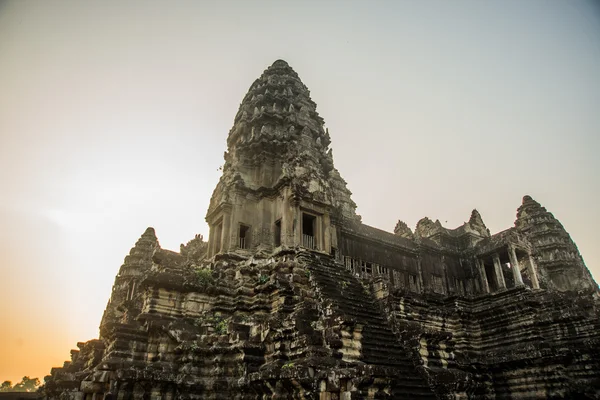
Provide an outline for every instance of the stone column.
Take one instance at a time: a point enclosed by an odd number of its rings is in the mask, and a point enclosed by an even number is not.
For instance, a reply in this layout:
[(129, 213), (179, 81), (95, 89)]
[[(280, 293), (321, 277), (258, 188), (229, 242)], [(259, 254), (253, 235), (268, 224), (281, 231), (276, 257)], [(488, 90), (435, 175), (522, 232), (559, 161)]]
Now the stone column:
[(111, 379), (110, 381), (109, 388), (109, 392), (114, 395), (113, 399), (116, 399), (118, 391), (118, 381), (115, 379)]
[(328, 213), (326, 213), (321, 216), (323, 229), (322, 230), (322, 239), (321, 243), (323, 244), (321, 250), (327, 252), (327, 253), (331, 253), (331, 244), (330, 221), (330, 217)]
[(317, 215), (314, 224), (314, 249), (322, 251), (323, 250), (324, 228), (324, 224), (322, 215)]
[(477, 264), (479, 268), (482, 283), (483, 289), (485, 293), (490, 293), (489, 282), (488, 284), (487, 276), (486, 274), (484, 261), (480, 259), (476, 259)]
[(331, 218), (328, 220), (330, 221), (329, 225), (330, 239), (330, 245), (338, 250), (339, 255), (341, 255), (340, 247), (338, 242), (337, 231), (337, 230), (336, 226), (331, 224)]
[(420, 254), (419, 254), (417, 262), (417, 271), (418, 275), (417, 276), (417, 283), (419, 287), (417, 289), (420, 293), (424, 293), (425, 291), (425, 287), (423, 277), (422, 267), (421, 262), (421, 258)]
[(229, 246), (231, 237), (230, 227), (231, 229), (231, 217), (230, 212), (226, 212), (223, 216), (221, 246), (222, 252), (226, 252), (229, 250)]
[(211, 226), (209, 226), (209, 240), (208, 253), (207, 258), (209, 258), (213, 256), (214, 255), (214, 251), (215, 243), (214, 236), (215, 234), (214, 229), (211, 224)]
[(290, 203), (290, 198), (287, 187), (284, 192), (282, 204), (281, 231), (281, 245), (287, 247), (293, 246), (293, 213), (292, 206)]
[[(239, 228), (240, 224), (239, 218), (236, 214), (236, 210), (240, 210), (239, 203), (238, 206), (232, 206), (227, 207), (229, 219), (228, 223), (227, 228), (225, 228), (225, 224), (226, 222), (224, 217), (224, 229), (228, 230), (228, 240), (227, 247), (223, 247), (223, 252), (227, 252), (234, 251), (239, 247)], [(233, 199), (233, 204), (235, 205), (237, 202), (237, 194), (234, 194)], [(254, 245), (254, 241), (250, 238), (248, 238), (250, 245)], [(255, 233), (251, 231), (251, 237)]]
[(302, 213), (300, 209), (299, 205), (296, 201), (292, 201), (291, 204), (293, 207), (292, 213), (293, 217), (292, 229), (292, 233), (294, 240), (294, 246), (302, 246)]
[(499, 256), (496, 252), (493, 255), (493, 259), (497, 285), (499, 290), (500, 289), (506, 289), (506, 285), (503, 274)]
[(529, 273), (532, 284), (533, 289), (540, 289), (539, 280), (537, 274), (537, 268), (533, 257), (529, 251), (528, 254), (528, 261)]
[(522, 286), (524, 285), (521, 274), (518, 260), (515, 249), (513, 246), (509, 245), (508, 248), (508, 253), (511, 265), (511, 267), (515, 284), (515, 286)]
[[(448, 277), (447, 268), (447, 266), (445, 262), (445, 258), (446, 257), (442, 256), (442, 261), (443, 277), (442, 275), (443, 282), (443, 286), (444, 294), (446, 295), (450, 294), (450, 285)], [(459, 292), (459, 288), (456, 288), (456, 292)]]

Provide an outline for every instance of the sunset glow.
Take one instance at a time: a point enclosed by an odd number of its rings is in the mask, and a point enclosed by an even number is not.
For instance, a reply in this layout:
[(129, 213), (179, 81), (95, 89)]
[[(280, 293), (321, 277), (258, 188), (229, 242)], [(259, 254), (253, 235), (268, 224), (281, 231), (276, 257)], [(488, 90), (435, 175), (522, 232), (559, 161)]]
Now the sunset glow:
[(42, 379), (53, 366), (61, 366), (78, 342), (94, 338), (117, 271), (132, 246), (148, 226), (154, 227), (162, 248), (175, 250), (199, 233), (208, 236), (204, 215), (220, 173), (227, 135), (248, 85), (277, 59), (285, 59), (306, 83), (331, 135), (335, 164), (346, 181), (365, 223), (391, 232), (398, 218), (413, 228), (424, 215), (453, 228), (467, 220), (475, 207), (493, 234), (512, 226), (523, 195), (531, 195), (560, 220), (577, 245), (595, 279), (600, 278), (600, 248), (597, 244), (600, 149), (600, 7), (592, 1), (430, 1), (226, 2), (68, 2), (0, 1), (0, 248), (0, 380), (18, 381), (25, 375)]

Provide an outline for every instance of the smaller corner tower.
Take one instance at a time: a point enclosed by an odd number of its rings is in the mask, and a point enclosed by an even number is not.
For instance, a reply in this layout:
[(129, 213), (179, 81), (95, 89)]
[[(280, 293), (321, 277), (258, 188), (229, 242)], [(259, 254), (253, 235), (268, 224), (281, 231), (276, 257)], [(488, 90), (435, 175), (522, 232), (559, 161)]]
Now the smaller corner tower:
[(140, 289), (142, 276), (150, 270), (152, 266), (152, 258), (155, 251), (160, 248), (160, 246), (153, 227), (148, 227), (138, 240), (125, 259), (123, 264), (120, 268), (113, 285), (111, 297), (110, 297), (100, 325), (101, 332), (104, 326), (116, 323), (125, 323), (134, 318), (140, 313), (142, 306), (142, 290)]
[(585, 265), (577, 247), (559, 220), (530, 196), (526, 195), (517, 211), (517, 216), (514, 227), (531, 243), (540, 273), (540, 283), (542, 287), (561, 291), (574, 290), (598, 290), (598, 287), (594, 281), (591, 274)]

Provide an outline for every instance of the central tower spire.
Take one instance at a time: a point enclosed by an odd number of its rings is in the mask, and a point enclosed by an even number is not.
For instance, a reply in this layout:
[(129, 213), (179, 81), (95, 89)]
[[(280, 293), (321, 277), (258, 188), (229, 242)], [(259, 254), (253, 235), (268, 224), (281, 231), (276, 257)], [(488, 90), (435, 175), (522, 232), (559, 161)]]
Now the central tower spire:
[(223, 173), (213, 193), (206, 218), (210, 228), (209, 255), (227, 251), (302, 245), (329, 252), (332, 246), (331, 220), (356, 219), (355, 206), (345, 182), (334, 167), (329, 135), (306, 86), (302, 83), (296, 72), (284, 60), (276, 60), (251, 86), (239, 108), (228, 136)]

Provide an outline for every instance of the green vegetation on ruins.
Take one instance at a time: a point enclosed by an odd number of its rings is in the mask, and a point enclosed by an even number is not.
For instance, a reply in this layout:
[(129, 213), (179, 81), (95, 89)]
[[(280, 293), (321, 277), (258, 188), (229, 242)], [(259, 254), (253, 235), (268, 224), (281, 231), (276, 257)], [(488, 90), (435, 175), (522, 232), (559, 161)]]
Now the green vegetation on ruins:
[(35, 392), (38, 388), (40, 384), (39, 378), (29, 378), (29, 376), (24, 376), (21, 381), (13, 386), (11, 381), (3, 381), (0, 387), (0, 392)]

